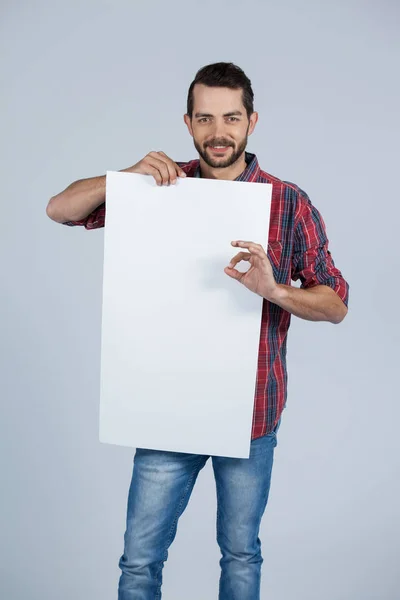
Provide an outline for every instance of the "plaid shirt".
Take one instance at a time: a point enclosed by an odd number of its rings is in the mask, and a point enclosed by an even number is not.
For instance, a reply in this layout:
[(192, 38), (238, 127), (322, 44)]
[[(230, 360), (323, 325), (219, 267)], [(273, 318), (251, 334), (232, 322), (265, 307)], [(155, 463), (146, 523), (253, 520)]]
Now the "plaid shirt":
[[(302, 288), (306, 289), (320, 284), (330, 286), (347, 306), (349, 294), (349, 286), (334, 262), (328, 247), (328, 241), (324, 222), (320, 213), (312, 204), (307, 194), (296, 185), (279, 179), (261, 170), (255, 155), (245, 152), (247, 166), (235, 181), (259, 182), (272, 184), (272, 193), (268, 247), (268, 257), (271, 263), (276, 282), (288, 285), (300, 279)], [(292, 314), (264, 299), (262, 313), (252, 431), (252, 440), (274, 431), (286, 405), (287, 391), (287, 377), (286, 358), (287, 336)], [(104, 227), (105, 219), (105, 202), (84, 219), (77, 221), (67, 221), (64, 225), (75, 226), (80, 225), (89, 230)], [(189, 177), (200, 177), (200, 165), (197, 159), (189, 162), (177, 162)]]

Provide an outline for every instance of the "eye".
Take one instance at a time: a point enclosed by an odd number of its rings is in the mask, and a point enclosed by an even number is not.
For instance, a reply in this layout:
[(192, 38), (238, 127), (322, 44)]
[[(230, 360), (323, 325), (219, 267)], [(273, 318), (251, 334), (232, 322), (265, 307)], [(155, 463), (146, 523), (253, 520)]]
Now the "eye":
[(208, 117), (204, 117), (202, 118), (201, 118), (197, 121), (202, 122), (206, 122), (208, 119)]
[(236, 117), (229, 117), (228, 119), (231, 121), (238, 121), (240, 120)]

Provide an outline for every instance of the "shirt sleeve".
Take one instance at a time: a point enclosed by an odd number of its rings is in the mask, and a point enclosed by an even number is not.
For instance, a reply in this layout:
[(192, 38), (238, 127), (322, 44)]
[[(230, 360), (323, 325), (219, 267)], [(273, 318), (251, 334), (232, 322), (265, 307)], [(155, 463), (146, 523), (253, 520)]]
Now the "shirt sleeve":
[(69, 221), (63, 222), (64, 225), (71, 226), (82, 226), (86, 229), (89, 230), (101, 228), (105, 226), (105, 212), (106, 214), (105, 202), (100, 205), (86, 217), (84, 219), (77, 221)]
[(304, 192), (299, 195), (300, 212), (295, 229), (291, 276), (294, 281), (301, 280), (301, 288), (305, 289), (320, 285), (326, 285), (332, 288), (344, 303), (348, 307), (349, 293), (349, 284), (344, 278), (340, 270), (336, 267), (330, 251), (328, 250), (329, 242), (327, 236), (325, 224), (322, 216)]

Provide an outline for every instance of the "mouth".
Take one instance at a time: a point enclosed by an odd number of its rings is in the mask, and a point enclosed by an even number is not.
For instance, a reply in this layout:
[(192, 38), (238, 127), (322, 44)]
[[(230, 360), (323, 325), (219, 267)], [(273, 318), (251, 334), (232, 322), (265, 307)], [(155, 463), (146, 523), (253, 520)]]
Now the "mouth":
[(211, 152), (215, 154), (222, 154), (226, 152), (232, 146), (208, 146), (209, 149), (210, 147)]

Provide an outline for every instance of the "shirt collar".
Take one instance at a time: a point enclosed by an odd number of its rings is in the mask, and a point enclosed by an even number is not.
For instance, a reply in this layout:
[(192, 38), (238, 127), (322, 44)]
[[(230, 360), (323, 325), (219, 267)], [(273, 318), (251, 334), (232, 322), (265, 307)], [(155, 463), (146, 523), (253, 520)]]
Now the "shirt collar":
[[(252, 182), (257, 181), (260, 173), (260, 167), (256, 155), (245, 151), (245, 160), (247, 165), (245, 169), (234, 181), (247, 181)], [(196, 164), (193, 176), (201, 178), (200, 163), (199, 159)]]

